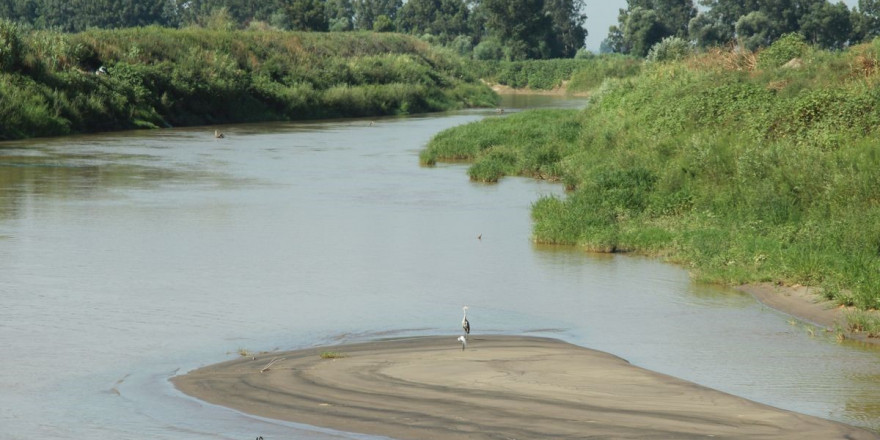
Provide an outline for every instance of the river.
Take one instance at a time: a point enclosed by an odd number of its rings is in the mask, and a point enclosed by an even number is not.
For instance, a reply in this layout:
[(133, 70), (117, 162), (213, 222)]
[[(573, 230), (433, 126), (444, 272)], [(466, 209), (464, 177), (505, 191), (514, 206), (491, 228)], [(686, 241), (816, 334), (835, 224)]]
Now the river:
[[(462, 163), (420, 168), (417, 155), (432, 135), (446, 128), (496, 115), (493, 111), (473, 110), (412, 117), (200, 127), (40, 139), (0, 144), (0, 347), (5, 348), (0, 370), (0, 430), (4, 439), (253, 439), (345, 439), (370, 437), (251, 417), (194, 400), (174, 390), (167, 379), (199, 366), (235, 358), (241, 353), (291, 349), (392, 336), (458, 333), (462, 306), (468, 304), (473, 333), (533, 334), (553, 337), (618, 355), (638, 365), (782, 408), (880, 430), (880, 350), (844, 343), (730, 289), (695, 284), (681, 268), (644, 258), (616, 255), (592, 255), (572, 248), (535, 245), (530, 239), (530, 205), (542, 195), (564, 194), (560, 185), (521, 178), (505, 178), (498, 184), (470, 183)], [(524, 106), (583, 106), (583, 101), (546, 97), (517, 98), (503, 103), (511, 112)], [(215, 127), (226, 133), (224, 140), (212, 137)]]

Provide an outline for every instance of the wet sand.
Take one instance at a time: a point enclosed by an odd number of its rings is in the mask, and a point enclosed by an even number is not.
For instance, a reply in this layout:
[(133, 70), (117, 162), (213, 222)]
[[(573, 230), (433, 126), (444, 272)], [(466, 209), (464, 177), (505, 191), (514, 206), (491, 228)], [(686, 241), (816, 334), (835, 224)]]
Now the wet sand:
[(737, 289), (750, 294), (762, 303), (770, 307), (788, 314), (800, 320), (809, 322), (824, 328), (828, 331), (837, 332), (849, 339), (855, 340), (870, 344), (880, 344), (880, 338), (870, 337), (863, 333), (855, 333), (846, 331), (846, 313), (853, 309), (838, 305), (831, 301), (823, 299), (816, 293), (816, 289), (805, 286), (782, 286), (771, 283), (758, 283), (738, 286)]
[[(880, 439), (880, 435), (843, 424), (771, 407), (633, 366), (619, 357), (546, 338), (511, 336), (472, 336), (466, 351), (462, 351), (455, 335), (396, 339), (259, 355), (210, 366), (171, 379), (180, 390), (200, 399), (256, 415), (346, 431), (386, 436), (398, 439), (535, 439), (558, 438), (669, 439), (707, 438), (750, 439)], [(324, 360), (320, 353), (329, 351), (340, 353), (345, 357)]]

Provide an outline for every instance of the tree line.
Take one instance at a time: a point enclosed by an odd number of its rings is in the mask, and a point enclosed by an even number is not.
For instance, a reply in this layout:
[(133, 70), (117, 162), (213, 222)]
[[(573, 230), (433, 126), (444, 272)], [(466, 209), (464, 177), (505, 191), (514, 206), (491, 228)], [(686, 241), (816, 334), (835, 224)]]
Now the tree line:
[(506, 59), (510, 60), (571, 57), (583, 46), (587, 31), (585, 27), (584, 0), (406, 0), (273, 0), (261, 1), (239, 0), (0, 0), (0, 17), (39, 29), (52, 29), (67, 32), (80, 32), (90, 28), (122, 28), (155, 25), (166, 27), (196, 26), (221, 29), (272, 28), (287, 30), (344, 32), (361, 30), (408, 33), (451, 47), (463, 54), (471, 54), (480, 59)]
[(627, 9), (620, 9), (617, 25), (611, 26), (608, 37), (603, 41), (601, 51), (646, 56), (652, 47), (666, 38), (678, 38), (701, 48), (723, 45), (734, 42), (751, 51), (768, 46), (785, 34), (799, 33), (807, 42), (828, 49), (841, 49), (853, 44), (872, 39), (880, 34), (880, 0), (859, 0), (858, 6), (851, 10), (844, 2), (833, 3), (826, 0), (699, 0), (698, 4), (704, 8), (699, 12), (692, 0), (627, 0)]

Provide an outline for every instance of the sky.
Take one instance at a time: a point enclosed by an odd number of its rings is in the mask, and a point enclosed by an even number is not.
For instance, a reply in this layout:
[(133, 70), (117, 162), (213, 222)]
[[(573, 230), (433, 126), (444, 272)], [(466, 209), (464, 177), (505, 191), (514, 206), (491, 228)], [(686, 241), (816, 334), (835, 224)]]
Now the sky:
[[(608, 29), (610, 26), (616, 24), (619, 9), (626, 8), (626, 0), (585, 0), (587, 17), (586, 27), (588, 31), (588, 35), (586, 41), (586, 48), (598, 54), (600, 43), (607, 37)], [(858, 0), (844, 0), (843, 2), (851, 8), (857, 5)], [(836, 4), (837, 0), (832, 1)]]

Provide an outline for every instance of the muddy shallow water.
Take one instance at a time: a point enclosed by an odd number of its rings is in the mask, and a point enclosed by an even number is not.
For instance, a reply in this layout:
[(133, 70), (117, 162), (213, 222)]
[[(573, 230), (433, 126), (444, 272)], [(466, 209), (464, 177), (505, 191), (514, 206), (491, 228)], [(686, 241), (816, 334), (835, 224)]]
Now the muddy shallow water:
[[(80, 439), (95, 436), (122, 439), (358, 438), (365, 437), (246, 416), (185, 397), (168, 383), (168, 378), (184, 370), (254, 352), (363, 340), (391, 335), (458, 334), (462, 305), (467, 304), (473, 332), (543, 335), (614, 353), (638, 365), (772, 405), (880, 430), (880, 353), (877, 349), (845, 344), (731, 290), (692, 283), (683, 269), (644, 258), (587, 254), (572, 248), (539, 246), (530, 241), (529, 205), (543, 195), (563, 193), (559, 185), (511, 177), (494, 186), (468, 182), (465, 165), (418, 166), (418, 153), (433, 134), (445, 128), (495, 115), (494, 111), (467, 111), (405, 118), (226, 126), (226, 139), (213, 139), (213, 127), (131, 132), (0, 143), (0, 344), (7, 354), (0, 367), (0, 424), (6, 438)], [(519, 97), (503, 104), (509, 112), (525, 106), (579, 106), (583, 101)]]

